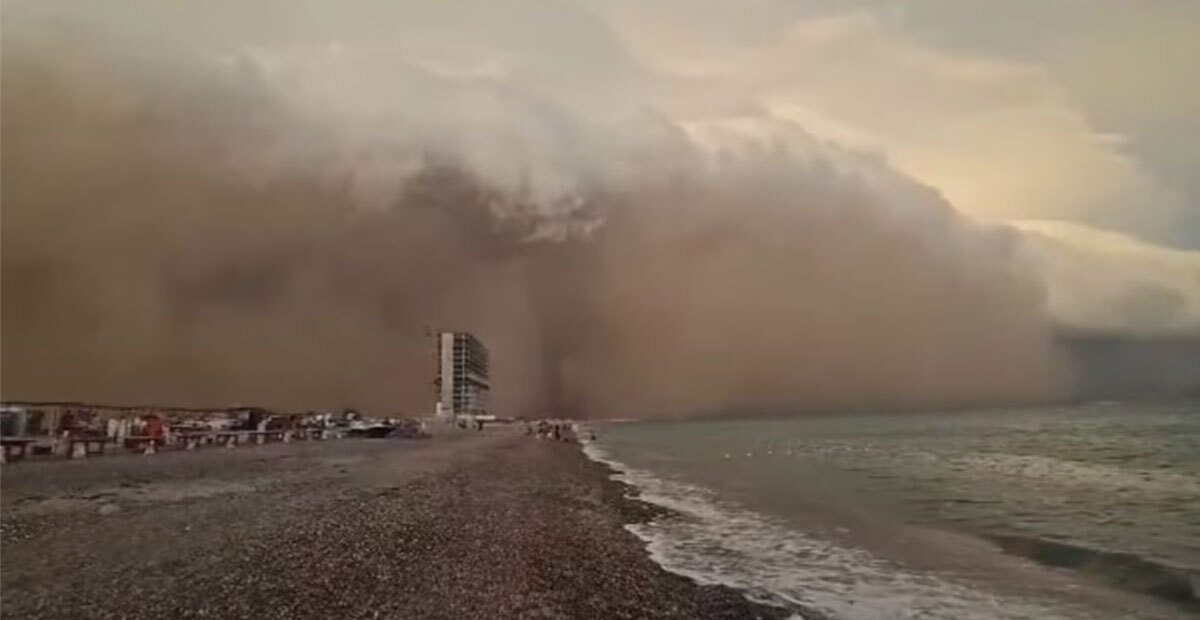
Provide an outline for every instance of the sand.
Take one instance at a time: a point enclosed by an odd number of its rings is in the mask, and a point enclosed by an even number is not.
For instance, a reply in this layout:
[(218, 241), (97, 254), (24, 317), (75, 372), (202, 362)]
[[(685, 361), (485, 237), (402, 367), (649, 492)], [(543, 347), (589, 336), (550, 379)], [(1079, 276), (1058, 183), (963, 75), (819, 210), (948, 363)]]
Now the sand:
[(629, 488), (608, 479), (609, 470), (584, 458), (577, 445), (530, 438), (509, 429), (480, 432), (450, 430), (428, 440), (336, 440), (141, 456), (113, 456), (86, 461), (30, 462), (5, 465), (0, 476), (0, 616), (13, 618), (778, 618), (788, 613), (749, 602), (731, 589), (700, 585), (659, 568), (624, 524), (654, 516), (650, 506), (626, 498)]

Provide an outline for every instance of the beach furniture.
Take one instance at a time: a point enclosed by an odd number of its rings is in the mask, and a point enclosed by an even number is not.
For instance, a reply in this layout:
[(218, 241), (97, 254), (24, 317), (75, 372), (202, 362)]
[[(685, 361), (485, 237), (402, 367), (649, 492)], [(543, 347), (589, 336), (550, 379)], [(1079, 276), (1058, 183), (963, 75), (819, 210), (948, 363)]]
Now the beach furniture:
[(28, 447), (36, 440), (25, 438), (6, 437), (0, 439), (0, 456), (3, 460), (0, 462), (4, 462), (20, 460), (26, 457), (28, 452)]

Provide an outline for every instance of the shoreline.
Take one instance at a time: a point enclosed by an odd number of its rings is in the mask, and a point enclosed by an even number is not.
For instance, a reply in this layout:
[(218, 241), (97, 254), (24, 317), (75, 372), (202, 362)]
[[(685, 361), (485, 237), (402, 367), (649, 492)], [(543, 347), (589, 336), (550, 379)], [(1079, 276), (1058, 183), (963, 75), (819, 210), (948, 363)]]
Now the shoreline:
[(741, 592), (720, 585), (702, 585), (655, 564), (645, 543), (624, 526), (664, 515), (665, 510), (631, 496), (637, 490), (613, 478), (614, 469), (587, 457), (577, 445), (519, 436), (512, 428), (483, 431), (446, 431), (430, 440), (351, 440), (269, 445), (246, 450), (162, 454), (149, 459), (134, 455), (78, 462), (23, 463), (4, 467), (0, 512), (2, 556), (0, 616), (16, 618), (236, 618), (787, 618), (792, 612), (748, 601)]
[[(634, 531), (655, 550), (655, 558), (670, 570), (751, 593), (756, 599), (788, 609), (803, 618), (856, 617), (855, 605), (861, 601), (891, 599), (885, 584), (902, 584), (904, 574), (943, 583), (948, 603), (987, 610), (998, 601), (1015, 617), (1088, 617), (1099, 610), (1112, 610), (1132, 618), (1181, 618), (1197, 611), (1195, 575), (1184, 568), (1157, 565), (1133, 555), (1044, 540), (896, 520), (874, 522), (856, 517), (853, 512), (815, 509), (821, 495), (804, 494), (806, 502), (747, 501), (726, 479), (706, 478), (677, 463), (683, 459), (660, 444), (634, 445), (648, 455), (646, 465), (629, 467), (602, 442), (594, 450), (585, 446), (588, 456), (618, 472), (621, 481), (638, 489), (667, 515), (679, 515)], [(863, 550), (871, 563), (823, 552), (837, 561), (798, 566), (809, 571), (792, 579), (774, 580), (803, 552), (773, 553), (777, 548), (806, 548), (808, 532), (817, 532), (815, 539), (836, 549)], [(884, 583), (878, 591), (823, 589), (819, 580), (822, 569), (852, 583)], [(929, 600), (942, 600), (942, 592), (933, 591)], [(749, 558), (765, 558), (761, 565), (745, 561)], [(632, 464), (642, 453), (630, 449)], [(903, 602), (892, 611), (905, 613)]]
[[(769, 604), (751, 600), (747, 594), (736, 588), (722, 584), (701, 584), (693, 578), (670, 570), (655, 560), (648, 547), (649, 542), (623, 526), (623, 531), (634, 539), (641, 546), (644, 557), (668, 577), (678, 579), (703, 592), (708, 592), (724, 606), (728, 606), (734, 610), (740, 607), (745, 607), (744, 615), (722, 615), (718, 617), (733, 617), (775, 619), (800, 618), (804, 620), (825, 620), (823, 616), (811, 610), (800, 612)], [(583, 450), (586, 444), (582, 442), (576, 442), (579, 451), (589, 464), (596, 468), (606, 483), (615, 489), (613, 500), (625, 516), (624, 524), (629, 525), (646, 523), (659, 518), (679, 518), (683, 516), (670, 509), (640, 498), (641, 492), (636, 486), (615, 478), (625, 473), (609, 462), (594, 458)]]

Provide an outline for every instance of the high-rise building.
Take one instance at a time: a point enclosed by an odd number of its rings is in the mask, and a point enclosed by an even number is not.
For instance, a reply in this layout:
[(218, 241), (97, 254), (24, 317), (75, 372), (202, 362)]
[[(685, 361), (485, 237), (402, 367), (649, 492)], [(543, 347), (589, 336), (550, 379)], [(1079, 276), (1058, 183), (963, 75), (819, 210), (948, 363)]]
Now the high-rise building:
[(490, 388), (489, 378), (489, 351), (473, 334), (462, 332), (441, 332), (439, 336), (439, 384), (440, 388), (439, 411), (443, 416), (472, 415), (486, 415)]

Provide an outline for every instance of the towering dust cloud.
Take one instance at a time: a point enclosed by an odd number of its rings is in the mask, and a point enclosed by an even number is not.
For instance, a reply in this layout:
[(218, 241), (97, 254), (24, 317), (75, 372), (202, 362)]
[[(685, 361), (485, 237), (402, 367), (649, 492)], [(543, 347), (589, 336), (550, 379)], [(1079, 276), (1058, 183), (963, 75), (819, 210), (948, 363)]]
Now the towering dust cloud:
[[(459, 21), (413, 13), (360, 16), (351, 30), (364, 49), (331, 42), (293, 24), (286, 38), (265, 26), (280, 17), (229, 13), (230, 23), (263, 25), (253, 37), (141, 7), (144, 25), (106, 4), (105, 14), (63, 16), (34, 6), (5, 9), (3, 45), (2, 396), (220, 405), (237, 402), (299, 408), (355, 406), (391, 411), (429, 409), (435, 360), (427, 328), (477, 332), (493, 350), (497, 409), (508, 414), (551, 412), (579, 416), (672, 416), (846, 407), (917, 407), (1053, 396), (1054, 364), (1041, 289), (1016, 258), (1016, 232), (968, 222), (932, 191), (894, 172), (882, 161), (816, 141), (796, 126), (743, 109), (681, 114), (674, 85), (622, 55), (602, 33), (547, 43), (571, 49), (522, 49), (521, 19)], [(410, 38), (362, 30), (386, 18), (413, 28)], [(457, 39), (437, 40), (434, 25), (459, 33)], [(551, 19), (583, 19), (555, 8)]]

